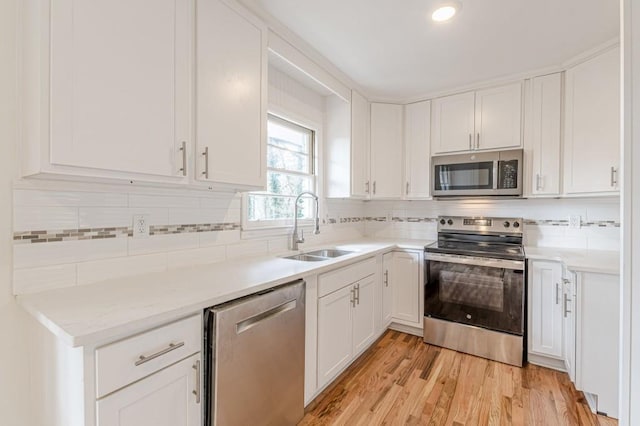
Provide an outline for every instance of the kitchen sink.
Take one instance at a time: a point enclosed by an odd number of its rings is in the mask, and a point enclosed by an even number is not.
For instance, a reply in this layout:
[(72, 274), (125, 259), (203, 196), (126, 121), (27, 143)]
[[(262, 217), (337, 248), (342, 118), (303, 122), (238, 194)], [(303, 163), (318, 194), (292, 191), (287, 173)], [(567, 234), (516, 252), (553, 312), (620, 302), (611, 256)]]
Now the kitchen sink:
[(349, 251), (336, 249), (324, 249), (320, 250), (317, 250), (306, 253), (307, 255), (324, 257), (327, 258), (334, 258), (344, 256), (353, 253), (353, 251)]
[(306, 254), (297, 254), (299, 255), (286, 256), (282, 258), (287, 259), (302, 261), (314, 262), (315, 261), (324, 261), (330, 259), (327, 257), (317, 256)]
[(351, 251), (342, 250), (334, 249), (322, 249), (300, 254), (288, 256), (285, 256), (282, 258), (287, 259), (310, 262), (327, 260), (354, 253)]

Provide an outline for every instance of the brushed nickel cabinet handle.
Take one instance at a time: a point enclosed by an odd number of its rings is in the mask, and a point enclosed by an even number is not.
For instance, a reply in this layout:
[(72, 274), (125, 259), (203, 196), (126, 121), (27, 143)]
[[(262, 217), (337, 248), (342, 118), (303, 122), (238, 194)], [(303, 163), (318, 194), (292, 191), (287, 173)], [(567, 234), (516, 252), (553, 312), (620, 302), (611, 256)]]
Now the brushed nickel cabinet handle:
[(370, 192), (370, 182), (367, 180), (365, 184), (366, 190), (365, 188), (365, 193), (369, 194)]
[(385, 287), (388, 287), (389, 283), (389, 274), (388, 270), (385, 270), (384, 275), (384, 281)]
[(350, 302), (355, 309), (356, 304), (355, 293), (355, 289), (353, 286), (350, 291), (351, 295)]
[(182, 172), (182, 176), (186, 176), (187, 172), (187, 159), (186, 146), (186, 142), (182, 140), (180, 150), (182, 154), (182, 168), (179, 169), (180, 172)]
[(556, 305), (560, 303), (559, 291), (559, 287), (560, 287), (559, 283), (556, 283)]
[(479, 149), (480, 145), (480, 133), (477, 133), (477, 136), (476, 149)]
[(180, 342), (175, 344), (171, 342), (168, 347), (153, 354), (146, 356), (141, 354), (138, 359), (134, 364), (135, 366), (139, 366), (154, 359), (164, 355), (181, 347), (184, 346), (184, 342)]
[(470, 132), (469, 137), (469, 150), (472, 150), (473, 149), (472, 142), (472, 135)]
[(196, 377), (195, 388), (192, 392), (196, 397), (196, 404), (200, 404), (201, 400), (200, 387), (201, 389), (200, 376), (200, 362), (198, 359), (192, 367), (196, 372)]
[(208, 147), (205, 147), (204, 152), (201, 154), (204, 156), (205, 164), (205, 168), (202, 174), (207, 180), (209, 177), (209, 151)]
[(409, 195), (410, 187), (410, 183), (408, 182), (406, 182), (406, 195)]
[(611, 169), (611, 186), (614, 187), (617, 185), (617, 170), (616, 168), (612, 166)]
[(376, 181), (373, 181), (373, 193), (375, 196), (376, 192)]
[(536, 174), (536, 190), (539, 191), (541, 190), (541, 178), (540, 174)]
[(355, 299), (358, 305), (360, 304), (360, 284), (356, 284), (355, 289)]

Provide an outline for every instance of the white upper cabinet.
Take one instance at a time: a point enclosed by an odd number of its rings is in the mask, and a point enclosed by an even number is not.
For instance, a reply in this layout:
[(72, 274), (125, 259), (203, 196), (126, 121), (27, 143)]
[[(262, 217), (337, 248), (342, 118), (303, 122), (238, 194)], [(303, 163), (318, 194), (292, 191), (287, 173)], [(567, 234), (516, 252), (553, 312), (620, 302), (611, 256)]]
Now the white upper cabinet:
[(378, 199), (400, 198), (402, 194), (403, 132), (403, 105), (372, 103), (371, 108), (371, 198)]
[(488, 150), (520, 147), (522, 143), (521, 129), (522, 113), (522, 82), (511, 84), (473, 92), (469, 92), (436, 99), (433, 101), (432, 126), (432, 150), (434, 154), (479, 150)]
[(521, 127), (522, 107), (522, 83), (518, 83), (477, 91), (475, 99), (475, 149), (484, 150), (521, 147), (522, 143)]
[(404, 172), (405, 178), (404, 199), (425, 199), (430, 197), (430, 166), (431, 104), (430, 100), (422, 102), (410, 104), (405, 106), (404, 138), (405, 158), (405, 165)]
[(570, 69), (566, 73), (565, 132), (564, 157), (564, 189), (567, 194), (596, 193), (610, 193), (619, 191), (620, 115), (620, 48), (615, 48)]
[(469, 92), (440, 98), (433, 100), (432, 125), (432, 150), (434, 154), (472, 150), (474, 146), (474, 136), (475, 92)]
[(532, 79), (528, 84), (527, 99), (527, 113), (525, 117), (525, 152), (529, 168), (527, 175), (529, 179), (528, 191), (530, 195), (537, 196), (556, 195), (560, 194), (560, 171), (562, 100), (562, 73), (557, 73)]
[(266, 183), (266, 162), (267, 34), (265, 26), (235, 3), (222, 0), (197, 0), (196, 85), (197, 110), (196, 125), (196, 171), (198, 179), (219, 183), (262, 189)]
[(45, 173), (171, 182), (176, 183), (187, 181), (188, 151), (192, 142), (191, 133), (193, 8), (190, 0), (120, 0), (96, 2), (58, 0), (40, 5), (41, 10), (27, 5), (23, 11), (25, 38), (22, 53), (24, 74), (23, 87), (23, 176)]
[(368, 198), (371, 191), (370, 174), (369, 138), (370, 126), (370, 106), (368, 101), (356, 91), (352, 91), (351, 110), (351, 193), (353, 197), (362, 198)]

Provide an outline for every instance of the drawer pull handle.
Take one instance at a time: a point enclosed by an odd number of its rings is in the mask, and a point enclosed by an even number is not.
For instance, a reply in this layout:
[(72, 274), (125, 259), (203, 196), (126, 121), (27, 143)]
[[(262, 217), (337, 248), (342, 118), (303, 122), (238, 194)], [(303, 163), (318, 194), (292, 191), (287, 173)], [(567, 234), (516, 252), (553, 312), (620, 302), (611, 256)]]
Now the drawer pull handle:
[(140, 355), (138, 360), (135, 362), (135, 366), (138, 366), (166, 354), (183, 346), (184, 346), (184, 342), (180, 342), (175, 344), (171, 342), (168, 347), (153, 354), (148, 356)]

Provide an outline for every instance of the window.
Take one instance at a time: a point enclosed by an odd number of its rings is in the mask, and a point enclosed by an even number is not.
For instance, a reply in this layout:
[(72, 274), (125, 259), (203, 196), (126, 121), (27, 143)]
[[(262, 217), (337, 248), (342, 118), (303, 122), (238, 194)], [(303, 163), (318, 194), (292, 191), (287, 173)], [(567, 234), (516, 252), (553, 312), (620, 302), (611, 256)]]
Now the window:
[[(314, 146), (315, 132), (309, 129), (270, 114), (268, 118), (267, 163), (267, 191), (250, 193), (247, 197), (247, 227), (272, 227), (290, 225), (294, 215), (294, 206), (295, 198), (303, 191), (315, 191), (316, 181), (315, 172)], [(312, 219), (314, 212), (314, 206), (310, 198), (304, 197), (299, 201), (298, 219)]]

